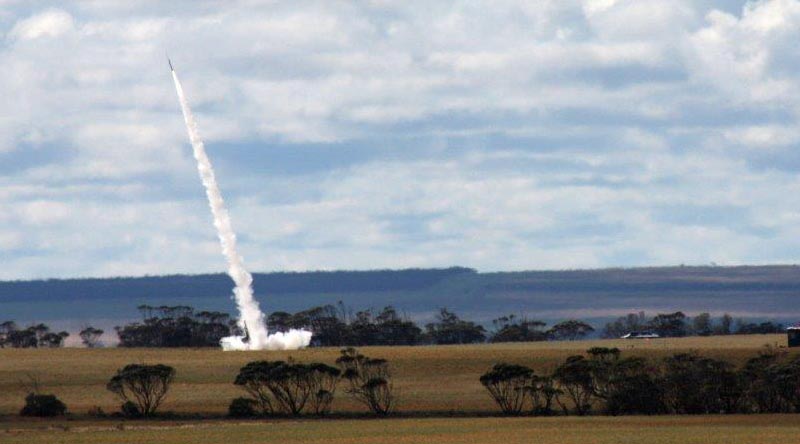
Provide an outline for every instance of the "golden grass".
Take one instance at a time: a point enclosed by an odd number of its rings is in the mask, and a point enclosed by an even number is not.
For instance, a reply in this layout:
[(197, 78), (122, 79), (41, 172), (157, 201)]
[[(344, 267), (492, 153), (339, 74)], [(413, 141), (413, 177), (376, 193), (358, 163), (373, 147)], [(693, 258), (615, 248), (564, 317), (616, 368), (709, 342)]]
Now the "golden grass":
[(15, 429), (5, 424), (6, 429), (0, 429), (0, 442), (7, 444), (52, 443), (72, 444), (175, 443), (209, 444), (228, 443), (359, 444), (373, 443), (392, 444), (419, 443), (442, 444), (477, 443), (527, 444), (664, 444), (669, 443), (692, 444), (745, 444), (794, 443), (800, 435), (800, 421), (792, 415), (751, 415), (747, 416), (659, 417), (615, 417), (485, 418), (386, 419), (379, 420), (281, 421), (165, 423), (145, 422), (106, 424), (82, 422), (60, 423), (47, 429)]
[[(81, 415), (96, 405), (108, 412), (118, 410), (119, 403), (104, 385), (117, 369), (129, 363), (161, 363), (173, 366), (177, 371), (176, 380), (162, 410), (209, 415), (224, 415), (231, 399), (243, 394), (232, 382), (240, 367), (251, 360), (266, 359), (271, 360), (293, 358), (303, 362), (318, 361), (333, 364), (338, 354), (337, 348), (316, 348), (289, 352), (225, 352), (213, 349), (0, 349), (0, 414), (15, 414), (21, 408), (25, 394), (19, 383), (29, 373), (41, 380), (43, 392), (55, 394), (65, 402), (73, 413)], [(766, 345), (786, 346), (785, 335), (755, 335), (745, 336), (644, 340), (623, 340), (533, 343), (486, 344), (461, 346), (391, 347), (365, 347), (360, 350), (369, 356), (389, 359), (400, 396), (399, 410), (404, 411), (456, 411), (465, 412), (494, 411), (495, 407), (478, 381), (479, 376), (494, 364), (502, 361), (529, 365), (539, 372), (549, 372), (568, 355), (581, 352), (592, 346), (617, 346), (629, 354), (656, 358), (681, 350), (698, 350), (708, 355), (741, 363)], [(362, 412), (365, 408), (352, 402), (340, 393), (334, 403), (334, 412)]]

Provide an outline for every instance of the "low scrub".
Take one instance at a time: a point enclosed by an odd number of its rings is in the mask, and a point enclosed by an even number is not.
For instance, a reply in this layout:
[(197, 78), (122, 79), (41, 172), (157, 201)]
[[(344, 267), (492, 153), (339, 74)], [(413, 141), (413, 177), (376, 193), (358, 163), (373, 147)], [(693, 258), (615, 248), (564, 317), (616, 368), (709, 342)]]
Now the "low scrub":
[(25, 399), (25, 404), (20, 413), (21, 416), (37, 417), (52, 417), (65, 415), (67, 411), (67, 406), (53, 394), (41, 394), (29, 393)]

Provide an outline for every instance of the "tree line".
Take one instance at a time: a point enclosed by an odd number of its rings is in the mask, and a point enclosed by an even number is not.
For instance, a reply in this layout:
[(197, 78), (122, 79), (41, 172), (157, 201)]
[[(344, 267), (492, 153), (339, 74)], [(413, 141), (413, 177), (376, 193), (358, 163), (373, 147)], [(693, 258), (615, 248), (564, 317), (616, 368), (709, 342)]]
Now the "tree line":
[[(533, 368), (520, 364), (498, 363), (480, 377), (479, 381), (504, 415), (607, 415), (800, 413), (800, 356), (768, 347), (738, 368), (729, 362), (694, 353), (678, 353), (658, 359), (650, 359), (639, 356), (623, 356), (618, 348), (594, 347), (584, 354), (569, 356), (550, 373), (537, 373)], [(384, 416), (396, 410), (398, 399), (388, 361), (363, 355), (352, 347), (342, 349), (334, 365), (319, 362), (301, 363), (291, 359), (274, 361), (260, 360), (246, 363), (231, 381), (244, 393), (229, 404), (228, 417), (251, 417), (315, 415), (322, 416), (330, 414), (338, 388), (372, 414)], [(162, 405), (176, 376), (176, 370), (168, 365), (135, 363), (121, 368), (111, 377), (106, 386), (121, 402), (120, 409), (113, 416), (135, 418), (155, 416)], [(58, 416), (67, 413), (67, 406), (52, 394), (44, 394), (35, 383), (27, 396), (20, 414), (24, 416)], [(94, 416), (108, 416), (96, 407), (89, 413)]]
[(701, 313), (693, 317), (689, 317), (680, 311), (669, 313), (661, 313), (649, 318), (644, 312), (630, 313), (606, 324), (602, 331), (602, 337), (607, 338), (618, 338), (629, 333), (647, 331), (656, 333), (662, 337), (702, 336), (740, 334), (761, 334), (780, 333), (785, 331), (785, 327), (781, 324), (768, 321), (757, 323), (749, 322), (740, 318), (735, 319), (727, 313), (714, 320), (709, 313)]
[[(597, 333), (591, 324), (577, 319), (567, 319), (550, 326), (544, 321), (509, 315), (493, 319), (490, 330), (478, 323), (464, 319), (446, 308), (441, 308), (432, 321), (421, 326), (390, 305), (380, 310), (371, 309), (355, 311), (340, 303), (336, 305), (325, 305), (294, 313), (279, 311), (271, 313), (266, 320), (268, 329), (273, 332), (294, 329), (306, 329), (313, 332), (312, 346), (350, 346), (449, 344), (464, 344), (488, 342), (522, 342), (583, 339)], [(141, 320), (114, 328), (121, 347), (217, 347), (222, 337), (245, 334), (229, 314), (215, 311), (198, 311), (188, 306), (159, 306), (139, 305)], [(726, 314), (714, 320), (707, 312), (690, 317), (679, 311), (671, 313), (660, 313), (648, 318), (644, 312), (628, 314), (606, 324), (599, 333), (604, 338), (617, 338), (632, 332), (652, 332), (664, 337), (781, 333), (785, 330), (783, 325), (771, 322), (752, 323)], [(8, 321), (0, 324), (0, 347), (61, 347), (69, 332), (51, 332), (47, 325), (41, 323), (20, 329), (14, 322)], [(102, 330), (90, 326), (83, 329), (79, 334), (84, 345), (94, 347), (101, 345)]]
[[(397, 400), (392, 377), (387, 359), (366, 357), (353, 348), (346, 348), (341, 350), (334, 366), (319, 362), (309, 363), (300, 363), (290, 359), (286, 361), (251, 361), (241, 368), (232, 383), (242, 389), (244, 396), (233, 399), (228, 410), (228, 416), (238, 418), (272, 416), (295, 416), (306, 414), (321, 416), (329, 414), (339, 385), (343, 385), (345, 394), (364, 406), (373, 414), (383, 416), (395, 409)], [(113, 412), (112, 416), (130, 418), (146, 418), (155, 416), (162, 405), (177, 374), (175, 367), (159, 364), (151, 365), (135, 362), (118, 369), (108, 382), (105, 387), (121, 401), (119, 412)], [(33, 383), (24, 386), (28, 393), (20, 415), (42, 417), (61, 416), (67, 414), (67, 406), (54, 395), (42, 393), (37, 380), (32, 378)], [(96, 406), (88, 413), (92, 416), (101, 417), (109, 416)]]
[(593, 412), (611, 415), (636, 414), (723, 414), (746, 413), (800, 413), (800, 356), (790, 356), (784, 351), (768, 348), (749, 360), (739, 369), (728, 362), (692, 353), (678, 353), (659, 360), (650, 360), (637, 356), (623, 357), (619, 349), (595, 347), (588, 350), (585, 355), (570, 356), (550, 374), (538, 374), (530, 367), (515, 364), (499, 363), (479, 378), (481, 383), (504, 414), (511, 415), (529, 414), (534, 415), (570, 414), (585, 415)]

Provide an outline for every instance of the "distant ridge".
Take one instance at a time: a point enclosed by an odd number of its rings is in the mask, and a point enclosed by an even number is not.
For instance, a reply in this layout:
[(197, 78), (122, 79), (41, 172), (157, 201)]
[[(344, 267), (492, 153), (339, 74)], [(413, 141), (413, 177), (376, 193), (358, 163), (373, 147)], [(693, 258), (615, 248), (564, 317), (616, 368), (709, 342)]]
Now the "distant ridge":
[[(690, 266), (501, 272), (482, 273), (463, 267), (428, 269), (254, 273), (255, 291), (265, 311), (297, 311), (317, 305), (343, 302), (355, 309), (376, 308), (392, 305), (413, 316), (424, 317), (445, 306), (484, 321), (503, 314), (516, 313), (536, 318), (555, 319), (570, 317), (603, 318), (638, 310), (654, 311), (681, 310), (692, 312), (730, 313), (751, 318), (800, 318), (800, 265), (768, 265), (764, 266)], [(129, 319), (137, 316), (136, 306), (143, 303), (154, 305), (190, 305), (203, 309), (234, 311), (229, 297), (232, 287), (230, 279), (222, 273), (214, 274), (103, 278), (57, 279), (18, 281), (0, 281), (0, 319)]]

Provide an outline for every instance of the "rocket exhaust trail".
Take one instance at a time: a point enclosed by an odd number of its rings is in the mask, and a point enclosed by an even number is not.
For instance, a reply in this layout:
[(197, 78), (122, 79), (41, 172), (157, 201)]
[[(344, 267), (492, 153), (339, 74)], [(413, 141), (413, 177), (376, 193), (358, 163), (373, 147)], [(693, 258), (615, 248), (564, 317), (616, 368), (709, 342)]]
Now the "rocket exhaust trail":
[(242, 258), (237, 250), (236, 237), (210, 161), (205, 151), (204, 144), (198, 133), (197, 124), (186, 99), (180, 81), (168, 57), (170, 68), (200, 176), (204, 186), (223, 253), (228, 263), (228, 274), (235, 283), (234, 298), (240, 313), (239, 326), (248, 333), (248, 340), (240, 336), (233, 336), (222, 339), (221, 344), (224, 350), (234, 350), (295, 349), (308, 346), (312, 335), (309, 331), (297, 330), (269, 335), (266, 326), (264, 314), (260, 310), (258, 302), (254, 299), (252, 285), (252, 276), (246, 269)]

